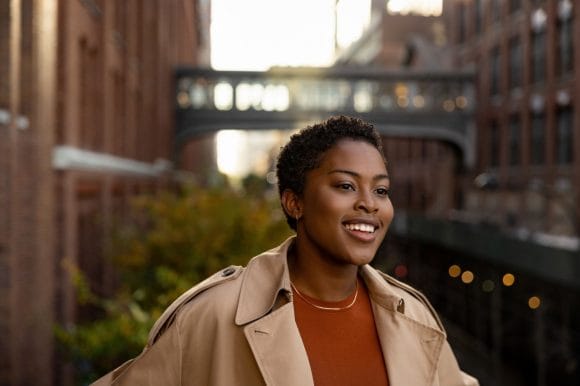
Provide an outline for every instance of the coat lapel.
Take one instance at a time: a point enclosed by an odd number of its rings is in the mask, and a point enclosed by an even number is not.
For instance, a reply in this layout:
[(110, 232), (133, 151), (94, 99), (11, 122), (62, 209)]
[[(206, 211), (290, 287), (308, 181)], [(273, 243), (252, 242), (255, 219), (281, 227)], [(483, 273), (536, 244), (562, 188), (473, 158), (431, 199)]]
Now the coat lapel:
[(252, 351), (259, 368), (265, 381), (268, 386), (313, 386), (313, 380), (307, 355), (295, 320), (293, 304), (290, 300), (291, 296), (290, 281), (286, 261), (287, 251), (293, 240), (291, 237), (279, 247), (251, 260), (247, 267), (239, 298), (235, 321), (238, 326), (243, 326), (244, 334)]
[(267, 386), (314, 386), (313, 380), (306, 352), (294, 318), (293, 303), (287, 303), (266, 316), (251, 323), (244, 327), (244, 332)]
[(409, 385), (420, 386), (428, 386), (433, 384), (438, 360), (444, 340), (444, 336), (441, 332), (421, 324), (409, 318), (397, 311), (388, 309), (375, 303), (373, 304), (375, 320), (383, 354), (389, 377), (389, 386), (405, 386)]
[[(374, 318), (389, 378), (389, 386), (433, 386), (438, 363), (445, 337), (444, 332), (437, 328), (435, 322), (430, 327), (412, 316), (412, 310), (406, 307), (404, 298), (398, 293), (375, 271), (365, 265), (362, 269), (362, 274), (372, 299)], [(407, 298), (411, 298), (411, 294), (407, 294)]]

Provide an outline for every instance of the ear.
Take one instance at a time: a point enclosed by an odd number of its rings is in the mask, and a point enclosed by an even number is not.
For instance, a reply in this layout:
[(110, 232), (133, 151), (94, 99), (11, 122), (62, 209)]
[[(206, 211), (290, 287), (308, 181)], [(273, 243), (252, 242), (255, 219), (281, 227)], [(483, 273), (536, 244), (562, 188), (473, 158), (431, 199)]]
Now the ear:
[(302, 216), (302, 202), (299, 196), (290, 189), (285, 189), (281, 196), (281, 203), (283, 208), (287, 215), (297, 220)]

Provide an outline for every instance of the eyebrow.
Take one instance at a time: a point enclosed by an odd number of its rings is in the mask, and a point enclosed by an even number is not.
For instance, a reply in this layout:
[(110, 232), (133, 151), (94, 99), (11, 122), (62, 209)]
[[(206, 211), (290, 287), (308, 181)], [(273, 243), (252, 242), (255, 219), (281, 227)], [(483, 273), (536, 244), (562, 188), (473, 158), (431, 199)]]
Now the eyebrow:
[[(357, 178), (360, 178), (360, 174), (353, 171), (341, 169), (336, 169), (329, 171), (328, 174), (341, 173), (347, 174)], [(375, 181), (379, 180), (384, 179), (390, 180), (390, 177), (386, 174), (378, 174), (373, 177), (374, 182)]]

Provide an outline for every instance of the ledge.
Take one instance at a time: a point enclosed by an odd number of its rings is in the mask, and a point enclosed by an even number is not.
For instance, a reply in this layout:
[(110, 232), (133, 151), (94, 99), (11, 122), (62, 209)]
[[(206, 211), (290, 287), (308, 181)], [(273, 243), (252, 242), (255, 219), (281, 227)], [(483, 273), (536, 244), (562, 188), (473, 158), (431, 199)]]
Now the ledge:
[(56, 146), (53, 151), (53, 168), (57, 170), (70, 170), (103, 173), (138, 176), (145, 177), (158, 177), (172, 170), (172, 164), (166, 160), (159, 159), (154, 163), (148, 163), (144, 162), (103, 153), (99, 153), (69, 146)]
[(398, 236), (433, 244), (472, 256), (480, 261), (504, 266), (516, 270), (521, 270), (550, 282), (580, 290), (580, 252), (573, 250), (552, 247), (540, 244), (532, 239), (528, 240), (518, 239), (489, 226), (438, 219), (433, 219), (422, 216), (398, 213), (392, 227), (392, 232)]

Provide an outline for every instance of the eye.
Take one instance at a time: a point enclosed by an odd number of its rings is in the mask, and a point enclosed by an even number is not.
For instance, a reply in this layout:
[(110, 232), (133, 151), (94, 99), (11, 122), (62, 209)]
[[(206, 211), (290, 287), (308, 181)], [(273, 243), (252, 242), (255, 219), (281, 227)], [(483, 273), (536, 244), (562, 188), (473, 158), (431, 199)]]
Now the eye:
[(337, 187), (342, 190), (347, 190), (354, 191), (355, 189), (353, 184), (349, 183), (339, 183)]
[(388, 197), (390, 193), (390, 190), (386, 188), (380, 187), (382, 188), (378, 188), (375, 190), (376, 194), (382, 197)]

